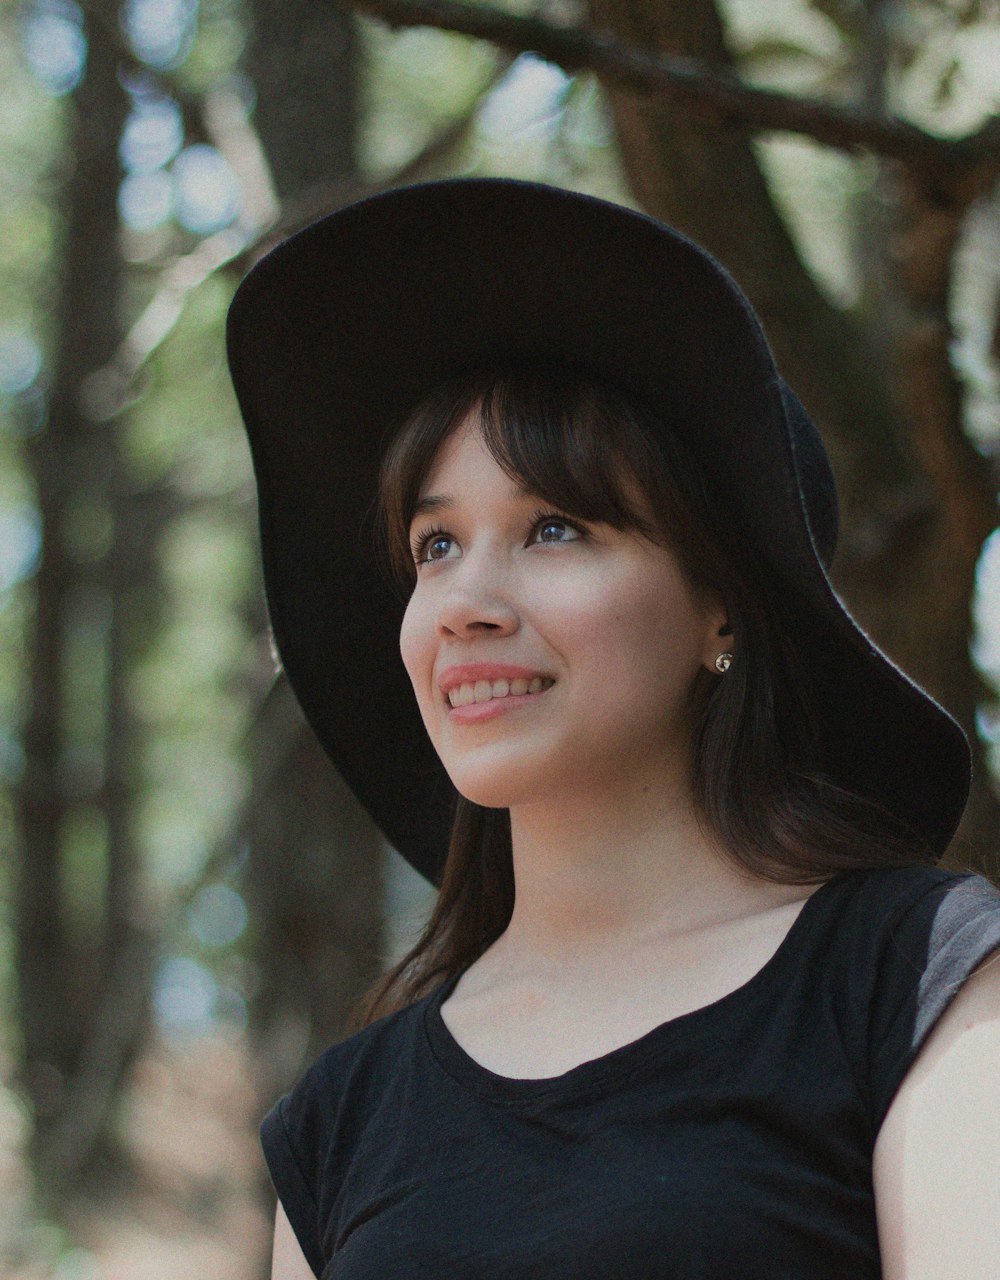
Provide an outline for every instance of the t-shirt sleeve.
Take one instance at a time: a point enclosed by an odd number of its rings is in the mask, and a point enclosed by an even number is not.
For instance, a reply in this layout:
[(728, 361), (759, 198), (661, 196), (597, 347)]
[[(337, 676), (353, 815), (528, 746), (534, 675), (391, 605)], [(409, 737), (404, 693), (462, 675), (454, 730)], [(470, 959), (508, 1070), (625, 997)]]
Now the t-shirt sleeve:
[(323, 1165), (327, 1132), (325, 1109), (321, 1103), (321, 1067), (318, 1063), (306, 1073), (290, 1093), (281, 1098), (263, 1119), (260, 1130), (261, 1144), (271, 1179), (278, 1197), (305, 1257), (315, 1276), (320, 1277), (325, 1265), (320, 1220), (318, 1178)]
[(871, 1105), (876, 1134), (899, 1087), (929, 1035), (959, 990), (978, 965), (1000, 946), (1000, 890), (978, 875), (944, 876), (891, 919), (883, 935), (872, 1008), (869, 1045)]

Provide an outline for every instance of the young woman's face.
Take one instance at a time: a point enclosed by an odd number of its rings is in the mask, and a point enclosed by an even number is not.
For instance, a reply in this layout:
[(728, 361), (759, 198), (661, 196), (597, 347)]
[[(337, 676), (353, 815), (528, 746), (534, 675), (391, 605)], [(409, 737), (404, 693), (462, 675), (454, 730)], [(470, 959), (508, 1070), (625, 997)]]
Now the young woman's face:
[(427, 476), (410, 530), (418, 577), (401, 626), (401, 651), (429, 737), (458, 791), (484, 806), (507, 807), (558, 793), (588, 795), (642, 777), (665, 778), (664, 770), (686, 769), (690, 757), (693, 686), (701, 668), (711, 669), (725, 642), (718, 637), (726, 617), (720, 601), (690, 587), (671, 551), (635, 533), (566, 518), (536, 495), (520, 490), (488, 453), (472, 417), (445, 441)]

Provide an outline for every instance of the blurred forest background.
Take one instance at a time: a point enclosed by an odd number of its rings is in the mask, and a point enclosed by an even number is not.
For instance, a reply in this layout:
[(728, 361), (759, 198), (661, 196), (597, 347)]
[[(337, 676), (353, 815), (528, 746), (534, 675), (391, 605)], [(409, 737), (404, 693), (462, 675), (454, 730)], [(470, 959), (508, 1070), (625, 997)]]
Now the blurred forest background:
[(15, 1280), (133, 1280), (191, 1274), (246, 1280), (266, 1274), (272, 1207), (256, 1145), (257, 1117), (343, 1025), (350, 1003), (420, 924), (430, 893), (383, 844), (319, 755), (273, 665), (258, 574), (252, 473), (224, 363), (222, 325), (231, 292), (257, 253), (313, 216), (378, 188), (461, 172), (534, 177), (641, 206), (692, 233), (732, 268), (763, 315), (784, 369), (818, 420), (835, 463), (844, 508), (836, 583), (870, 631), (959, 717), (977, 743), (976, 789), (952, 861), (1000, 873), (995, 776), (1000, 668), (1000, 542), (996, 534), (1000, 359), (1000, 8), (988, 0), (505, 0), (504, 6), (374, 0), (0, 0), (0, 929), (0, 1274)]

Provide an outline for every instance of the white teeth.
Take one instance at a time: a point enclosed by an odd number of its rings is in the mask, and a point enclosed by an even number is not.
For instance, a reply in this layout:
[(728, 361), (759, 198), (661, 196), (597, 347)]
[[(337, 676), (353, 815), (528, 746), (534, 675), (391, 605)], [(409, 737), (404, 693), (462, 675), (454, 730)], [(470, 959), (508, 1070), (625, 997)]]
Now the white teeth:
[(522, 696), (530, 693), (534, 694), (549, 688), (555, 682), (550, 678), (536, 676), (530, 680), (519, 677), (512, 680), (500, 679), (494, 681), (482, 680), (472, 683), (465, 683), (448, 691), (449, 703), (453, 708), (510, 696)]

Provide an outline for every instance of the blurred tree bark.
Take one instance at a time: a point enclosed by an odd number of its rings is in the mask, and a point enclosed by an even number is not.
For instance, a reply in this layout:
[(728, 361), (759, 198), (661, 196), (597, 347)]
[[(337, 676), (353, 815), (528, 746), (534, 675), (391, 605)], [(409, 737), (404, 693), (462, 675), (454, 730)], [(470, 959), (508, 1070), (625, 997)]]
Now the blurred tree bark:
[(359, 112), (359, 42), (354, 15), (338, 7), (327, 7), (312, 0), (284, 0), (280, 6), (257, 0), (252, 5), (252, 34), (246, 64), (256, 92), (254, 122), (268, 158), (277, 192), (283, 203), (292, 201), (311, 189), (357, 175), (356, 140)]
[[(382, 886), (381, 836), (339, 779), (306, 724), (284, 680), (272, 687), (255, 725), (251, 747), (252, 801), (243, 825), (248, 837), (247, 891), (255, 919), (254, 948), (260, 980), (254, 1003), (255, 1028), (264, 1050), (262, 1092), (268, 1103), (291, 1082), (306, 1061), (344, 1033), (352, 1005), (381, 970)], [(252, 34), (246, 64), (257, 94), (255, 121), (282, 206), (291, 206), (306, 193), (358, 181), (356, 146), (359, 110), (359, 47), (353, 14), (306, 0), (289, 0), (280, 7), (258, 0), (252, 6)], [(262, 615), (254, 624), (264, 630)]]
[(346, 785), (340, 780), (309, 730), (286, 679), (275, 680), (255, 721), (249, 750), (254, 784), (240, 827), (248, 852), (247, 896), (253, 913), (256, 966), (254, 1021), (260, 1048), (262, 1100), (267, 1107), (322, 1050), (344, 1034), (357, 999), (381, 971), (382, 887), (381, 837)]
[(147, 990), (148, 950), (135, 924), (136, 852), (132, 828), (134, 729), (125, 693), (128, 618), (122, 603), (136, 581), (149, 581), (142, 529), (133, 521), (121, 528), (127, 498), (114, 420), (114, 397), (98, 376), (122, 337), (123, 265), (118, 248), (118, 143), (128, 104), (118, 78), (117, 4), (91, 4), (86, 19), (87, 64), (73, 99), (73, 132), (62, 191), (63, 234), (53, 373), (47, 423), (27, 450), (43, 527), (43, 553), (37, 577), (25, 737), (26, 767), (18, 798), (21, 841), (16, 916), (23, 1075), (34, 1106), (33, 1156), (42, 1194), (54, 1204), (89, 1169), (109, 1137), (107, 1124), (113, 1097), (140, 1031)]

